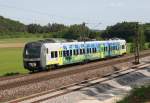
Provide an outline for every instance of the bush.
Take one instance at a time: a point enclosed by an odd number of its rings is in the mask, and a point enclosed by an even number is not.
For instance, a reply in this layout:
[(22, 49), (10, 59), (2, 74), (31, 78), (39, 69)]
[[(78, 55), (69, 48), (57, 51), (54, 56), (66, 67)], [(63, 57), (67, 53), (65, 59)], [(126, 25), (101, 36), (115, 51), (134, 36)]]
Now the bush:
[(8, 76), (19, 75), (19, 72), (10, 72), (12, 73), (8, 73), (4, 74), (4, 76)]
[(117, 103), (144, 103), (148, 101), (150, 101), (150, 85), (148, 86), (144, 86), (136, 88), (133, 89), (129, 95), (122, 100)]

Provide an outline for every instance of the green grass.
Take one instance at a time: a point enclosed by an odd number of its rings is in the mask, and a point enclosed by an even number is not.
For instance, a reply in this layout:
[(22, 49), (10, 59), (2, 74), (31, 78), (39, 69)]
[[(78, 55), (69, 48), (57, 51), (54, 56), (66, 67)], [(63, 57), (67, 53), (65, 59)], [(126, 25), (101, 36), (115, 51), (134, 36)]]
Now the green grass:
[(0, 51), (0, 76), (11, 74), (25, 73), (29, 72), (28, 71), (24, 69), (22, 59), (22, 53), (23, 49), (21, 48), (1, 48)]
[(37, 37), (33, 37), (31, 38), (12, 38), (4, 39), (0, 39), (0, 43), (25, 43), (30, 41), (34, 41), (39, 40), (44, 38), (40, 37), (39, 38)]
[(122, 100), (117, 103), (142, 103), (149, 102), (150, 100), (150, 86), (141, 86), (143, 87), (135, 88), (133, 89), (129, 95)]

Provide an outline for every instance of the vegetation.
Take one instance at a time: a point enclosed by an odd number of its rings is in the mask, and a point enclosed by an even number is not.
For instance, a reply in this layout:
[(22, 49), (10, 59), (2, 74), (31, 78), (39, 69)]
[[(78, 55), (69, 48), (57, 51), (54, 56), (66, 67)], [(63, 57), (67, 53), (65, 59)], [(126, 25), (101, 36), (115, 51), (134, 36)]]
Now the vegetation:
[(138, 32), (140, 35), (141, 49), (143, 49), (142, 46), (145, 42), (150, 42), (150, 23), (140, 24), (137, 22), (126, 22), (118, 23), (112, 26), (109, 26), (105, 29), (107, 30), (100, 31), (92, 30), (86, 26), (84, 22), (81, 24), (76, 24), (69, 26), (62, 24), (53, 23), (53, 24), (48, 23), (47, 25), (42, 26), (39, 24), (32, 24), (26, 25), (17, 21), (11, 20), (0, 16), (0, 38), (7, 38), (11, 37), (16, 38), (24, 37), (27, 38), (33, 37), (52, 38), (56, 38), (75, 39), (80, 40), (99, 39), (97, 40), (102, 39), (116, 38), (121, 38), (127, 40), (127, 42), (133, 42), (135, 36)]
[(42, 37), (33, 37), (29, 38), (10, 38), (0, 39), (0, 44), (6, 44), (7, 45), (9, 43), (25, 43), (33, 41), (35, 41), (43, 39)]
[[(92, 30), (85, 25), (85, 23), (80, 24), (76, 24), (68, 26), (61, 24), (54, 23), (52, 24), (48, 23), (47, 25), (42, 26), (38, 24), (32, 24), (26, 25), (17, 21), (5, 18), (1, 16), (0, 17), (0, 44), (5, 43), (3, 44), (14, 43), (24, 43), (45, 38), (63, 38), (67, 39), (86, 40), (93, 39), (102, 40), (112, 38), (122, 38), (128, 41), (127, 52), (129, 53), (133, 52), (134, 44), (132, 43), (137, 32), (140, 34), (140, 41), (141, 45), (140, 48), (143, 49), (149, 49), (150, 47), (150, 23), (142, 24), (137, 24), (137, 22), (126, 22), (118, 23), (112, 26), (108, 26), (105, 30), (101, 31), (97, 30)], [(23, 68), (22, 63), (22, 48), (0, 48), (0, 75), (15, 75), (19, 73), (27, 73), (27, 71)], [(135, 27), (138, 26), (138, 28)]]
[(69, 26), (65, 26), (64, 24), (59, 24), (55, 23), (51, 24), (49, 23), (46, 25), (42, 26), (38, 24), (32, 24), (26, 25), (17, 21), (12, 20), (5, 18), (1, 16), (0, 17), (0, 38), (11, 38), (28, 37), (26, 38), (34, 36), (34, 37), (38, 37), (51, 38), (49, 37), (56, 38), (61, 38), (72, 39), (76, 39), (81, 40), (86, 37), (87, 39), (92, 38), (94, 37), (92, 36), (96, 36), (97, 32), (90, 30), (86, 25), (85, 27), (85, 23), (81, 24), (77, 24)]
[(23, 62), (22, 55), (22, 50), (24, 49), (20, 48), (0, 48), (0, 68), (1, 66), (0, 71), (0, 76), (5, 75), (15, 74), (20, 73), (27, 73), (28, 71), (23, 68), (22, 60)]
[(144, 103), (148, 102), (149, 103), (150, 99), (150, 86), (141, 86), (143, 87), (135, 88), (133, 89), (129, 95), (122, 100), (117, 103)]

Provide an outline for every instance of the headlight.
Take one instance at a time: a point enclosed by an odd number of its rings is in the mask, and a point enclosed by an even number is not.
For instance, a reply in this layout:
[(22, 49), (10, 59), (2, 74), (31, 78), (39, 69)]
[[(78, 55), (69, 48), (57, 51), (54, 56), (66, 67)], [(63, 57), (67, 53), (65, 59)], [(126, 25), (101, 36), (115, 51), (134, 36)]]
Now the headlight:
[(29, 66), (34, 67), (36, 67), (36, 63), (29, 63)]

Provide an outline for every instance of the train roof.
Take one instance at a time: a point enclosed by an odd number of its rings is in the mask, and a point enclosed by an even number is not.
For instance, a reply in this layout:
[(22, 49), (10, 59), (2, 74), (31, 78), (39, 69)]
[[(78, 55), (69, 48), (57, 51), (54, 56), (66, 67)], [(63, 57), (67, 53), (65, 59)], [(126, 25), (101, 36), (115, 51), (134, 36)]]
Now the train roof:
[(111, 39), (103, 41), (87, 41), (83, 42), (85, 41), (70, 40), (63, 39), (59, 38), (55, 39), (57, 38), (49, 38), (49, 39), (34, 41), (36, 42), (30, 42), (26, 44), (35, 44), (33, 45), (37, 44), (35, 45), (49, 44), (61, 44), (59, 43), (64, 44), (77, 44), (88, 43), (86, 44), (91, 43), (107, 43), (105, 42), (109, 43), (111, 43), (115, 42), (113, 43), (118, 42), (123, 42), (121, 43), (127, 42), (125, 40), (121, 39)]

